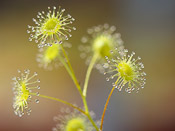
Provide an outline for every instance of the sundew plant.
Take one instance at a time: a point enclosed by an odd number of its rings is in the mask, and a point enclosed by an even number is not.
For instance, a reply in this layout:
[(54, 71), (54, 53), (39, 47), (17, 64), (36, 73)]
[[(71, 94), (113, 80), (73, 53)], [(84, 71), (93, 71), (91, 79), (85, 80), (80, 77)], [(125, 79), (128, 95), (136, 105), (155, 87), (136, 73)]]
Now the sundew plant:
[[(73, 68), (68, 57), (66, 49), (72, 47), (67, 41), (69, 37), (72, 37), (71, 32), (72, 31), (77, 29), (71, 25), (75, 19), (70, 15), (65, 15), (65, 9), (53, 7), (51, 9), (49, 6), (47, 11), (38, 12), (37, 16), (33, 19), (34, 25), (28, 25), (27, 33), (29, 34), (29, 41), (33, 42), (38, 44), (38, 53), (36, 59), (38, 63), (39, 67), (43, 68), (43, 70), (51, 70), (56, 69), (60, 66), (64, 66), (67, 72), (70, 76), (75, 85), (76, 88), (79, 93), (82, 100), (84, 106), (80, 107), (74, 104), (60, 99), (38, 93), (39, 88), (40, 90), (38, 75), (36, 72), (32, 72), (28, 69), (22, 71), (18, 70), (19, 75), (12, 78), (13, 82), (13, 94), (14, 92), (13, 106), (15, 114), (21, 117), (24, 115), (31, 115), (31, 110), (30, 103), (33, 99), (36, 103), (40, 103), (38, 99), (40, 97), (56, 101), (64, 104), (73, 109), (72, 112), (69, 108), (63, 110), (63, 116), (55, 116), (54, 119), (57, 123), (55, 127), (52, 128), (53, 131), (103, 131), (103, 126), (105, 114), (111, 96), (116, 89), (120, 91), (124, 90), (128, 93), (138, 93), (140, 89), (144, 88), (146, 81), (146, 74), (143, 70), (144, 66), (142, 62), (140, 57), (135, 57), (135, 52), (131, 52), (125, 49), (120, 33), (116, 32), (116, 27), (105, 24), (92, 27), (87, 30), (87, 35), (81, 37), (82, 44), (78, 48), (80, 52), (80, 57), (85, 59), (85, 62), (88, 66), (87, 71), (85, 75), (84, 85), (81, 87), (76, 76)], [(108, 87), (112, 89), (107, 99), (100, 120), (95, 120), (94, 113), (90, 111), (86, 98), (88, 90), (88, 85), (91, 73), (93, 69), (97, 69), (101, 74), (106, 76), (106, 80), (111, 82)]]

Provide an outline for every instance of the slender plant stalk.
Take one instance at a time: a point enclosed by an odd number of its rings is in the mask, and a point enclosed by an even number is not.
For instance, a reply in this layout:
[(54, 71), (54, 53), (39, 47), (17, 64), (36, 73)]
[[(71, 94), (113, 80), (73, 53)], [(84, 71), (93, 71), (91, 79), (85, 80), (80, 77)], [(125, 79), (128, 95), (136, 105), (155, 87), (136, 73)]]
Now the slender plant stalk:
[(96, 55), (95, 53), (94, 55), (91, 60), (91, 61), (87, 70), (85, 81), (83, 90), (83, 94), (86, 98), (88, 84), (89, 82), (90, 75), (94, 65), (98, 57), (97, 53)]
[(60, 56), (58, 57), (59, 59), (66, 69), (68, 73), (74, 82), (74, 80), (76, 78), (74, 78), (70, 69), (63, 58)]
[(69, 60), (63, 47), (62, 48), (62, 49), (64, 53), (64, 55), (66, 59), (69, 64), (67, 65), (65, 61), (64, 61), (62, 57), (59, 57), (60, 60), (63, 64), (71, 77), (75, 84), (82, 98), (84, 104), (85, 110), (88, 114), (89, 112), (88, 107), (86, 99), (83, 95), (82, 90), (77, 80), (72, 67)]
[(82, 91), (77, 79), (76, 78), (75, 74), (71, 65), (68, 57), (61, 43), (61, 47), (64, 55), (67, 61), (67, 62), (72, 74), (71, 76), (80, 94), (81, 95), (82, 95)]
[(106, 112), (109, 101), (115, 88), (116, 87), (113, 87), (107, 99), (104, 109), (101, 119), (100, 131), (102, 131), (103, 127), (104, 118), (105, 116), (105, 112)]
[(94, 121), (89, 113), (87, 113), (87, 116), (89, 120), (92, 124), (96, 130), (97, 131), (99, 131), (99, 129), (95, 122)]
[[(56, 98), (44, 95), (41, 95), (40, 93), (39, 97), (45, 98), (56, 101), (60, 102), (69, 106), (77, 110), (86, 115), (86, 112), (84, 111), (78, 107), (66, 101)], [(36, 95), (37, 97), (37, 94), (33, 93), (32, 94), (32, 95)]]
[[(66, 69), (73, 80), (74, 81), (75, 81), (75, 77), (73, 76), (71, 71), (67, 64), (65, 62), (62, 57), (59, 57), (59, 59), (63, 64)], [(87, 103), (86, 98), (82, 95), (82, 91), (81, 90), (80, 94), (82, 98), (85, 108), (85, 111), (88, 112), (89, 112)], [(78, 86), (80, 85), (76, 84), (74, 85)]]
[[(78, 107), (66, 101), (56, 98), (48, 96), (42, 95), (40, 93), (39, 97), (40, 97), (52, 100), (60, 102), (69, 106), (79, 111), (83, 114), (87, 116), (90, 121), (97, 131), (99, 131), (99, 130), (92, 118), (89, 113), (87, 113)], [(38, 94), (33, 93), (31, 94), (36, 96)]]
[(67, 61), (67, 65), (62, 58), (62, 60), (61, 61), (64, 65), (69, 74), (74, 82), (80, 94), (83, 101), (84, 106), (86, 115), (96, 130), (96, 131), (100, 131), (99, 130), (97, 126), (94, 121), (90, 115), (88, 107), (86, 98), (83, 94), (82, 90), (79, 84), (74, 72), (69, 60), (69, 59), (62, 45), (61, 45), (63, 53)]
[[(100, 131), (102, 131), (103, 127), (104, 118), (105, 116), (105, 112), (106, 112), (109, 101), (115, 88), (115, 86), (114, 86), (111, 91), (107, 99), (103, 112), (101, 119)], [(121, 81), (120, 76), (115, 83), (115, 85), (119, 84), (117, 83), (120, 83), (120, 79)], [(121, 84), (117, 85), (119, 86)]]

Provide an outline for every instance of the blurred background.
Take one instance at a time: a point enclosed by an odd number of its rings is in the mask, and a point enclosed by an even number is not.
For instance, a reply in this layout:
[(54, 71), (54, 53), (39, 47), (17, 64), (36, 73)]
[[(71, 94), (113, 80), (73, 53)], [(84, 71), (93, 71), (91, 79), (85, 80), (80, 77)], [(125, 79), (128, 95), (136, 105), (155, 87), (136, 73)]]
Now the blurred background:
[[(72, 32), (73, 37), (68, 41), (72, 43), (72, 48), (68, 50), (72, 65), (81, 84), (83, 84), (87, 67), (84, 61), (79, 56), (79, 52), (77, 48), (81, 43), (80, 40), (82, 36), (86, 34), (87, 28), (101, 24), (108, 23), (117, 27), (117, 32), (120, 32), (126, 48), (131, 51), (135, 51), (137, 55), (141, 56), (145, 67), (144, 71), (147, 73), (147, 83), (144, 88), (138, 93), (129, 94), (125, 92), (118, 92), (116, 89), (112, 96), (106, 114), (104, 125), (104, 131), (175, 131), (175, 124), (175, 65), (175, 1), (173, 0), (1, 0), (0, 3), (0, 131), (7, 131), (15, 130), (22, 131), (36, 131), (40, 130), (45, 131), (51, 130), (56, 124), (53, 120), (53, 116), (60, 114), (60, 108), (67, 107), (60, 103), (40, 98), (40, 104), (31, 103), (32, 111), (31, 115), (20, 118), (14, 114), (12, 106), (13, 99), (12, 84), (11, 78), (17, 75), (17, 69), (31, 69), (31, 72), (37, 71), (41, 81), (40, 85), (41, 87), (40, 94), (56, 97), (66, 100), (81, 106), (82, 104), (80, 97), (72, 81), (66, 71), (63, 67), (49, 71), (39, 68), (35, 59), (37, 52), (37, 45), (27, 40), (29, 36), (26, 32), (28, 24), (33, 25), (32, 18), (35, 18), (38, 11), (47, 10), (47, 6), (60, 6), (66, 9), (65, 14), (70, 13), (76, 20), (73, 25), (78, 29)], [(96, 113), (96, 120), (99, 120), (103, 110), (104, 105), (111, 88), (111, 84), (105, 81), (105, 77), (94, 69), (91, 76), (87, 96), (89, 108)]]

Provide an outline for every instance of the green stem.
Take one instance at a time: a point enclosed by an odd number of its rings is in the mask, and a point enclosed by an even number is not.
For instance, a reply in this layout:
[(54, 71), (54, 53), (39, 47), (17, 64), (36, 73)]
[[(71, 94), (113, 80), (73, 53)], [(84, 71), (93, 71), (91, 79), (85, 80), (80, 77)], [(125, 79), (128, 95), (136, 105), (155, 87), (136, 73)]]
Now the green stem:
[[(71, 71), (70, 70), (68, 66), (64, 61), (63, 58), (59, 57), (60, 60), (63, 64), (66, 69), (73, 80), (74, 82), (75, 80), (74, 76), (73, 76)], [(86, 99), (82, 94), (82, 90), (80, 94), (81, 96), (85, 107), (85, 111), (88, 112), (89, 112), (88, 109), (88, 107)], [(77, 88), (77, 86), (79, 85), (75, 84)]]
[(85, 110), (86, 113), (89, 113), (89, 111), (86, 98), (85, 96), (82, 96), (82, 98)]
[(62, 62), (69, 73), (77, 88), (80, 94), (84, 104), (85, 110), (85, 111), (89, 113), (88, 107), (86, 99), (83, 95), (82, 90), (77, 80), (72, 67), (70, 63), (69, 59), (62, 45), (61, 44), (63, 52), (63, 53), (67, 61), (68, 65), (65, 63), (63, 59), (62, 60), (60, 56), (61, 63)]
[(61, 61), (64, 65), (66, 69), (70, 75), (76, 86), (80, 94), (83, 101), (84, 106), (86, 115), (96, 130), (99, 131), (98, 127), (97, 126), (90, 115), (88, 107), (86, 98), (83, 94), (82, 90), (79, 84), (74, 72), (69, 60), (69, 59), (62, 45), (61, 46), (62, 50), (65, 57), (67, 61), (68, 65), (65, 63), (63, 59), (60, 59)]
[(90, 121), (96, 130), (97, 131), (99, 131), (99, 128), (98, 127), (88, 112), (87, 116)]
[[(39, 97), (45, 98), (56, 101), (60, 102), (69, 106), (77, 110), (86, 115), (86, 112), (84, 111), (78, 107), (66, 101), (56, 98), (48, 96), (42, 95), (40, 93)], [(33, 93), (31, 94), (37, 96), (37, 94)]]
[[(79, 111), (88, 117), (88, 118), (97, 131), (99, 131), (99, 130), (95, 123), (91, 117), (89, 113), (87, 113), (78, 107), (66, 101), (56, 98), (48, 96), (42, 95), (40, 93), (39, 97), (45, 98), (56, 101), (60, 102), (69, 106)], [(34, 93), (30, 94), (33, 95), (37, 96), (38, 95)]]
[(92, 58), (88, 68), (87, 71), (85, 80), (83, 92), (83, 94), (86, 98), (88, 84), (91, 72), (96, 61), (98, 57), (98, 55), (94, 55)]
[(59, 59), (66, 69), (68, 73), (71, 77), (74, 82), (74, 78), (70, 69), (63, 58), (60, 56), (58, 56)]
[[(68, 65), (68, 66), (67, 68), (66, 66), (67, 71), (69, 66), (69, 72), (72, 72), (70, 73), (69, 73), (78, 90), (81, 96), (83, 96), (81, 87), (80, 86), (77, 79), (76, 78), (75, 74), (71, 65), (68, 57), (62, 45), (61, 43), (61, 47), (64, 55), (67, 61)], [(62, 61), (65, 67), (65, 64), (67, 66), (67, 65), (62, 59)]]

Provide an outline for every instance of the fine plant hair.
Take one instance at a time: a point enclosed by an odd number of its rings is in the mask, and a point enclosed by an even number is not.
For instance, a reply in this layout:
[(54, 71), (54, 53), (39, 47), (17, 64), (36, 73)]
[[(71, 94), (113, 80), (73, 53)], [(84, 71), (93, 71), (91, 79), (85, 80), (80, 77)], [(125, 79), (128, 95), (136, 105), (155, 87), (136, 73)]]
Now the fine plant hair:
[[(122, 41), (120, 33), (116, 32), (116, 27), (108, 24), (100, 25), (87, 29), (87, 35), (81, 37), (82, 44), (78, 46), (80, 53), (80, 57), (84, 59), (88, 67), (85, 76), (84, 85), (80, 85), (73, 68), (68, 57), (66, 47), (71, 48), (71, 44), (67, 42), (69, 38), (72, 37), (71, 32), (77, 28), (71, 26), (75, 19), (70, 15), (65, 15), (65, 9), (53, 7), (53, 8), (48, 7), (48, 11), (42, 11), (37, 14), (36, 18), (33, 18), (34, 25), (28, 25), (27, 33), (29, 34), (29, 41), (33, 42), (38, 44), (38, 52), (36, 56), (36, 61), (41, 69), (45, 70), (55, 70), (60, 66), (64, 66), (67, 72), (70, 76), (76, 88), (79, 93), (83, 103), (83, 107), (79, 107), (73, 103), (70, 103), (61, 99), (41, 94), (37, 91), (41, 88), (38, 84), (40, 81), (36, 72), (32, 73), (32, 76), (29, 69), (22, 71), (18, 70), (19, 76), (13, 77), (13, 94), (14, 92), (13, 106), (15, 114), (21, 117), (26, 114), (30, 116), (32, 109), (31, 111), (30, 102), (34, 99), (36, 103), (39, 103), (39, 97), (40, 97), (56, 101), (66, 105), (72, 109), (66, 109), (63, 111), (63, 115), (54, 117), (54, 120), (59, 122), (56, 126), (51, 129), (54, 131), (102, 131), (103, 129), (104, 118), (105, 116), (109, 101), (114, 90), (117, 89), (120, 91), (125, 90), (128, 94), (133, 92), (138, 93), (140, 89), (142, 89), (146, 83), (146, 73), (142, 71), (144, 67), (140, 57), (135, 58), (135, 52), (127, 53), (129, 52), (124, 46), (124, 42)], [(97, 69), (102, 74), (106, 75), (106, 80), (111, 82), (108, 88), (111, 88), (111, 92), (107, 98), (106, 103), (104, 106), (103, 112), (99, 121), (95, 120), (94, 113), (91, 112), (88, 106), (87, 100), (86, 98), (88, 90), (88, 85), (91, 73), (93, 69)]]

